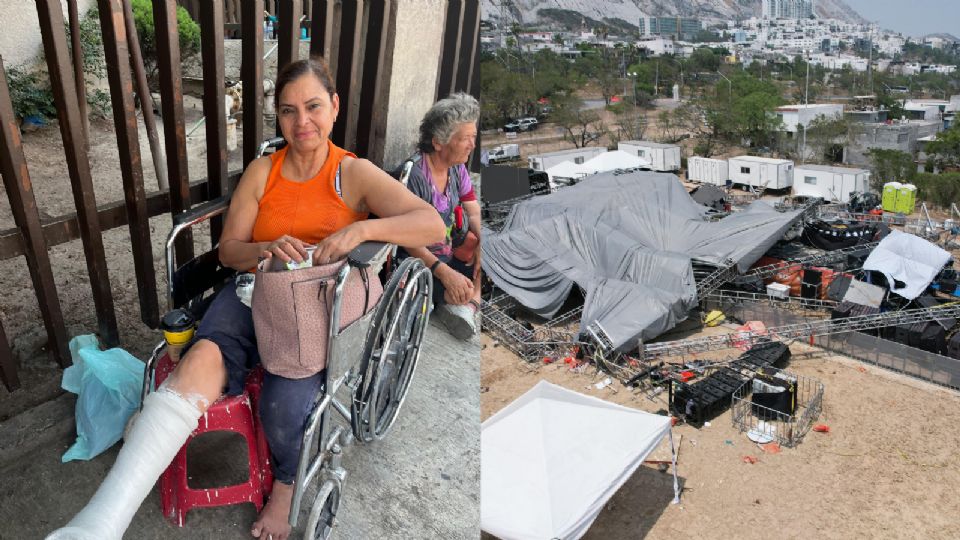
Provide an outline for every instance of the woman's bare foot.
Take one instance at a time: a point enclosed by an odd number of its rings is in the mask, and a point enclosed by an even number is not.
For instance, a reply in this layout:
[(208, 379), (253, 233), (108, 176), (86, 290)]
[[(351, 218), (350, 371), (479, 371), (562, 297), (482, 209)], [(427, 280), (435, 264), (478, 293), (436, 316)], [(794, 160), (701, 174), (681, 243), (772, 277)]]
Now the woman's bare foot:
[(288, 521), (294, 488), (292, 484), (288, 485), (278, 481), (274, 481), (271, 495), (268, 501), (251, 530), (252, 536), (263, 540), (286, 540), (292, 531)]

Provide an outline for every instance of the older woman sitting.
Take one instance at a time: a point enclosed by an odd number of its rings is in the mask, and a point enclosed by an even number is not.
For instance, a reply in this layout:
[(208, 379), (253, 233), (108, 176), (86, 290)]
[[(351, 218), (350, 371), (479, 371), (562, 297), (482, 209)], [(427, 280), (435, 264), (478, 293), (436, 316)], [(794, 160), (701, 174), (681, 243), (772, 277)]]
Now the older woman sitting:
[(425, 115), (420, 125), (420, 139), (408, 183), (410, 190), (437, 210), (448, 229), (444, 241), (422, 248), (406, 248), (409, 254), (421, 259), (434, 275), (434, 303), (437, 307), (435, 314), (455, 337), (465, 341), (477, 333), (476, 313), (479, 309), (480, 291), (480, 207), (468, 173), (464, 165), (475, 147), (479, 114), (479, 105), (476, 99), (466, 93), (457, 93), (437, 102)]

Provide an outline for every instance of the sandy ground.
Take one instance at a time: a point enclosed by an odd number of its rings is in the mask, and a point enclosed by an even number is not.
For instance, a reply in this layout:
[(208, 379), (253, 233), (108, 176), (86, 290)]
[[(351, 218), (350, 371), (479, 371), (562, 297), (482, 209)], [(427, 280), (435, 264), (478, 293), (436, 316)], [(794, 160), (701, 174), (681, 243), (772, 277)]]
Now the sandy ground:
[[(784, 448), (780, 454), (766, 454), (733, 426), (729, 409), (700, 430), (684, 424), (674, 427), (674, 435), (682, 435), (678, 466), (683, 491), (681, 504), (672, 506), (672, 476), (649, 465), (642, 466), (607, 503), (584, 539), (677, 538), (960, 538), (960, 491), (960, 459), (954, 450), (960, 442), (960, 394), (807, 346), (794, 343), (788, 371), (819, 380), (825, 385), (824, 410), (817, 422), (830, 426), (830, 434), (811, 432), (794, 449)], [(663, 412), (667, 407), (665, 393), (652, 400), (617, 383), (598, 391), (592, 384), (606, 377), (589, 367), (581, 374), (560, 363), (545, 365), (526, 364), (488, 335), (482, 336), (481, 417), (485, 420), (543, 379), (573, 390), (650, 412)], [(757, 464), (744, 463), (743, 456), (757, 457)]]

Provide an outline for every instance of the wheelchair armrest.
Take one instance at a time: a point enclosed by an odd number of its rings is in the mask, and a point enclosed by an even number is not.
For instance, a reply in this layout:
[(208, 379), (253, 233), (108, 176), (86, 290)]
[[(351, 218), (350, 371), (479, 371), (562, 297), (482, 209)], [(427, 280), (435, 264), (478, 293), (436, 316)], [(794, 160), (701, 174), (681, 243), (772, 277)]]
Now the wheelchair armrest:
[(352, 250), (347, 256), (348, 264), (354, 267), (361, 268), (366, 268), (372, 265), (381, 255), (385, 255), (387, 250), (391, 248), (390, 244), (379, 242), (369, 241), (361, 244)]
[(217, 198), (196, 206), (185, 212), (174, 215), (173, 220), (174, 227), (179, 227), (184, 226), (188, 227), (206, 220), (223, 212), (229, 207), (229, 196), (222, 196)]

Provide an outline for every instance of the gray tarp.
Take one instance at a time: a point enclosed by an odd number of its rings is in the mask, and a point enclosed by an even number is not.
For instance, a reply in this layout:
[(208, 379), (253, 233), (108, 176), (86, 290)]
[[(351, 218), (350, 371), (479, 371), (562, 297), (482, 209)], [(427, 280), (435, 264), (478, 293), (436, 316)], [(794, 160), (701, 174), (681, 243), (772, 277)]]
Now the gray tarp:
[(641, 171), (617, 175), (609, 172), (591, 176), (575, 186), (523, 202), (514, 207), (501, 232), (484, 231), (482, 246), (484, 271), (505, 291), (534, 313), (550, 318), (559, 310), (575, 283), (587, 292), (581, 326), (598, 320), (617, 347), (657, 336), (684, 319), (697, 300), (691, 261), (719, 266), (735, 264), (742, 273), (783, 236), (797, 212), (780, 213), (764, 202), (754, 202), (748, 209), (714, 222), (704, 221), (707, 209), (693, 201), (674, 175)]

